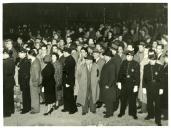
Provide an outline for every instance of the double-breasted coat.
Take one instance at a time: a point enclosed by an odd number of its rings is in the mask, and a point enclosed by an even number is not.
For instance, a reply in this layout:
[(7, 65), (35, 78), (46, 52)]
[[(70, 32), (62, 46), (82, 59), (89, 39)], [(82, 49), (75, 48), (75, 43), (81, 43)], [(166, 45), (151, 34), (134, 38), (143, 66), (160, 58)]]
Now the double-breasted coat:
[[(87, 79), (87, 66), (86, 64), (82, 64), (81, 67), (82, 70), (79, 70), (78, 73), (79, 80), (78, 78), (79, 87), (77, 99), (77, 103), (79, 103), (84, 106), (85, 105), (87, 90), (87, 85), (88, 87), (87, 82), (88, 84)], [(99, 97), (99, 77), (100, 75), (99, 70), (97, 64), (93, 63), (91, 69), (91, 86), (92, 94), (93, 104), (94, 104), (98, 101)]]

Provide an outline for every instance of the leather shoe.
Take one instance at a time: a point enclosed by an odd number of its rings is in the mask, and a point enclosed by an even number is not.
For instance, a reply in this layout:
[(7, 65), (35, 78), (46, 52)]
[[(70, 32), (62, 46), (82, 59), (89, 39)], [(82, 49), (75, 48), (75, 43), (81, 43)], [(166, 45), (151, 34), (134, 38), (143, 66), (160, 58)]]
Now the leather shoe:
[(146, 118), (145, 116), (145, 120), (149, 120), (155, 118), (151, 116), (147, 116)]
[(69, 114), (73, 114), (77, 112), (78, 111), (75, 111), (71, 112), (73, 111), (69, 112)]
[(121, 114), (121, 112), (118, 116), (119, 118), (123, 116), (125, 114)]
[(111, 115), (106, 115), (108, 114), (104, 115), (104, 118), (108, 118), (112, 116), (113, 116), (113, 114)]
[(154, 122), (158, 125), (156, 126), (162, 126), (161, 122)]
[(35, 114), (39, 112), (37, 112), (31, 111), (30, 114)]
[(133, 117), (136, 121), (138, 118), (137, 116), (133, 116)]
[(60, 111), (64, 112), (68, 112), (68, 110), (63, 109)]
[(23, 111), (19, 114), (25, 114), (29, 112), (30, 111)]

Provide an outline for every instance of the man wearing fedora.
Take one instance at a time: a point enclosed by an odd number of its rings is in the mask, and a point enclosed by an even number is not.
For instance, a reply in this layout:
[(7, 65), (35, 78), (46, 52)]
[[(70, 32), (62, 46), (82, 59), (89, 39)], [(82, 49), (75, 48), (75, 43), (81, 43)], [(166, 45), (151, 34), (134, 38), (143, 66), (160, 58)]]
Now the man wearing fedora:
[(126, 60), (123, 61), (120, 68), (118, 79), (118, 87), (121, 91), (120, 97), (121, 99), (121, 103), (120, 112), (118, 116), (119, 117), (123, 117), (121, 116), (125, 115), (125, 111), (128, 103), (129, 106), (128, 113), (128, 114), (134, 118), (135, 119), (137, 119), (136, 99), (138, 94), (138, 88), (140, 81), (140, 68), (139, 63), (133, 60), (134, 52), (135, 51), (127, 51), (126, 56)]
[(115, 67), (116, 68), (114, 64), (113, 65), (112, 56), (112, 52), (110, 50), (106, 50), (103, 55), (104, 55), (105, 62), (106, 62), (103, 67), (101, 73), (100, 80), (101, 96), (101, 101), (104, 103), (106, 107), (106, 111), (104, 113), (104, 118), (108, 118), (112, 116), (113, 116), (114, 108), (114, 103), (116, 100), (116, 87), (117, 89), (116, 82), (117, 80), (115, 76), (116, 76), (116, 71)]
[[(110, 47), (109, 47), (111, 51), (113, 56), (112, 59), (113, 63), (115, 66), (115, 79), (118, 79), (118, 75), (120, 68), (120, 67), (122, 60), (120, 56), (119, 58), (119, 55), (117, 53), (118, 49), (118, 45), (114, 43), (112, 43)], [(116, 89), (117, 99), (114, 105), (115, 112), (118, 108), (119, 104), (119, 91), (120, 90)]]
[(77, 102), (78, 103), (82, 105), (82, 115), (86, 115), (84, 114), (88, 113), (90, 107), (90, 111), (93, 113), (96, 113), (96, 103), (99, 98), (99, 77), (100, 75), (98, 67), (96, 63), (93, 63), (93, 56), (89, 55), (86, 57), (85, 58), (85, 63), (84, 63), (80, 66), (82, 70), (80, 70), (78, 71), (78, 75), (80, 79), (78, 79), (79, 87), (78, 93)]
[(66, 47), (65, 47), (63, 52), (65, 59), (63, 70), (63, 91), (64, 105), (64, 109), (62, 109), (62, 112), (69, 112), (69, 114), (73, 114), (78, 111), (76, 105), (74, 98), (74, 93), (75, 77), (75, 69), (76, 63), (74, 59), (71, 55), (71, 49)]
[[(161, 65), (157, 63), (157, 56), (154, 50), (150, 49), (148, 53), (149, 58), (150, 62), (146, 65), (145, 65), (144, 69), (143, 82), (143, 93), (146, 94), (147, 94), (147, 108), (148, 114), (145, 120), (149, 120), (154, 118), (155, 116), (155, 123), (159, 126), (161, 126), (161, 111), (160, 100), (163, 93), (163, 87), (161, 83), (161, 71), (162, 67)], [(155, 102), (155, 106), (154, 104)]]

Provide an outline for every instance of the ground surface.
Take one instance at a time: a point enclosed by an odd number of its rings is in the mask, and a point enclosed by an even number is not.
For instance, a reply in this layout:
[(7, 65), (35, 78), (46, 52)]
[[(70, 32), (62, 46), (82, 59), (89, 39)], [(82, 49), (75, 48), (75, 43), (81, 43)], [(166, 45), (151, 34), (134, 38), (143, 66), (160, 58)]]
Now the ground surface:
[[(116, 126), (155, 126), (154, 119), (147, 121), (144, 120), (144, 116), (145, 118), (147, 114), (138, 114), (138, 120), (135, 120), (131, 117), (127, 115), (127, 111), (125, 116), (121, 118), (116, 117), (119, 113), (119, 109), (118, 111), (114, 113), (114, 116), (107, 119), (103, 118), (103, 111), (106, 109), (102, 108), (98, 109), (96, 114), (93, 114), (89, 112), (87, 115), (83, 116), (81, 114), (81, 109), (79, 106), (77, 114), (71, 115), (67, 114), (69, 113), (65, 113), (61, 112), (62, 107), (55, 111), (50, 115), (49, 116), (45, 116), (43, 115), (45, 108), (42, 104), (41, 107), (41, 113), (37, 114), (33, 114), (33, 115), (29, 113), (25, 114), (21, 114), (18, 112), (11, 116), (12, 117), (4, 118), (4, 125), (7, 126), (78, 126), (97, 125)], [(168, 125), (168, 121), (162, 121), (162, 124), (166, 126)]]

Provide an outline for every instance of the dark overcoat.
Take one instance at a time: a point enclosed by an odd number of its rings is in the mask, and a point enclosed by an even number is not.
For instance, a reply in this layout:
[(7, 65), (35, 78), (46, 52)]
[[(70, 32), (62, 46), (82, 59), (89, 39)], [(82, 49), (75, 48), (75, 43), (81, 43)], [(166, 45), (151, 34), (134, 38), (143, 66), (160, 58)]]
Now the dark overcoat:
[(3, 62), (3, 100), (4, 116), (11, 115), (13, 112), (14, 114), (14, 87), (15, 83), (14, 78), (15, 70), (15, 66), (14, 59), (12, 58), (6, 58), (8, 59), (4, 59)]
[(45, 103), (47, 104), (51, 104), (55, 102), (56, 101), (55, 88), (55, 77), (54, 79), (55, 70), (52, 63), (49, 62), (42, 71), (42, 79), (43, 77), (42, 81), (42, 85), (44, 88)]
[[(115, 76), (116, 78), (115, 74), (116, 75), (115, 71), (116, 73), (116, 68), (112, 60), (112, 59), (110, 60), (106, 63), (104, 65), (102, 69), (100, 79), (100, 84), (99, 82), (100, 86), (101, 94), (100, 93), (101, 97), (100, 95), (102, 102), (104, 102), (106, 104), (108, 102), (115, 102), (116, 100), (116, 80)], [(107, 89), (104, 87), (106, 86), (110, 87)]]

